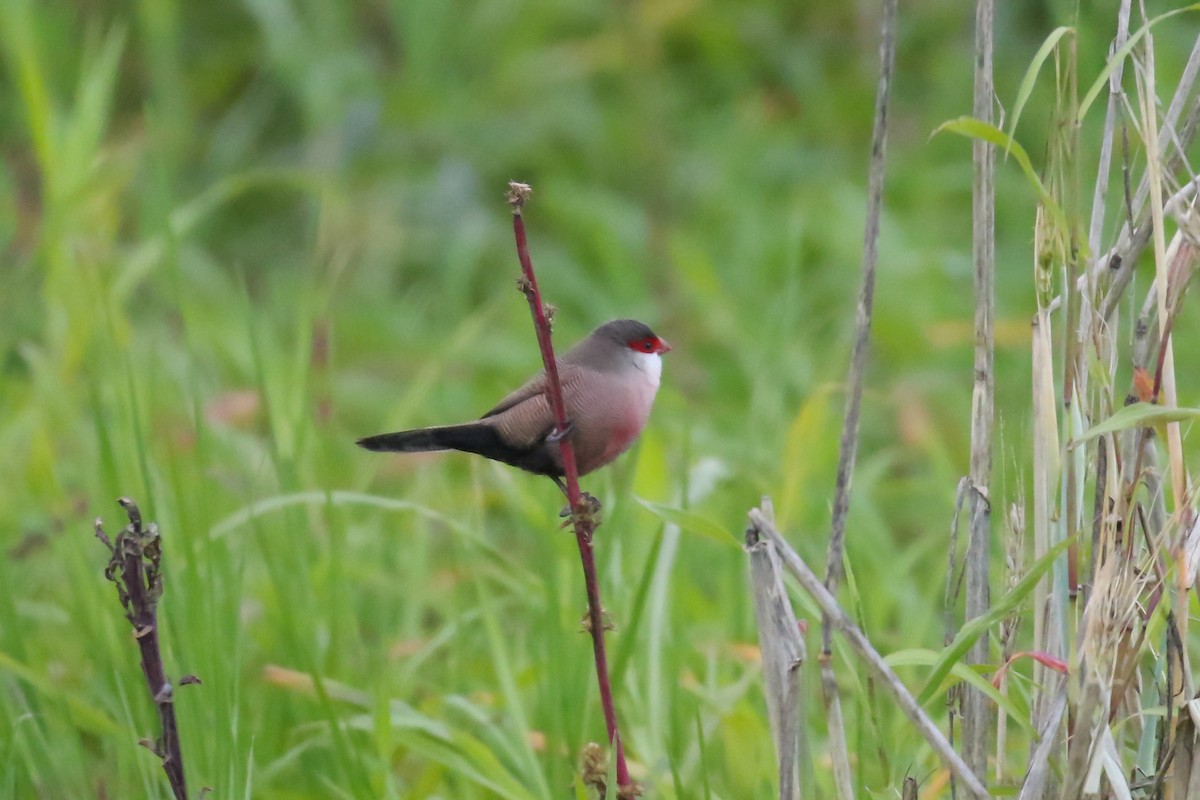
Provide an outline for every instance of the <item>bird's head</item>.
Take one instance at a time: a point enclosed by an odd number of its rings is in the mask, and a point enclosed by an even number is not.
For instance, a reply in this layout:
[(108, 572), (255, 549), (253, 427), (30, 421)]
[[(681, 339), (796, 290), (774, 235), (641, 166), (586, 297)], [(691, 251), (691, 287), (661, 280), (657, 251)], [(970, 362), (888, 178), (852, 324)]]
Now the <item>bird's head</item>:
[(635, 320), (613, 320), (599, 327), (593, 334), (593, 338), (608, 341), (635, 353), (646, 355), (660, 355), (670, 351), (672, 346), (665, 340), (658, 336), (645, 324)]

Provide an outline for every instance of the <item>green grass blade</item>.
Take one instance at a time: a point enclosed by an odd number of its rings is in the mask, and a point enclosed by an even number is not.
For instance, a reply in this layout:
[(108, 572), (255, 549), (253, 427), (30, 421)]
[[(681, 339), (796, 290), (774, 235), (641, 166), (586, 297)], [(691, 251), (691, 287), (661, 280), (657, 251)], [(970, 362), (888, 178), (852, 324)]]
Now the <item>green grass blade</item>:
[[(1028, 710), (1017, 706), (1011, 697), (1003, 694), (975, 668), (962, 662), (955, 662), (947, 678), (966, 683), (982, 692), (1012, 719), (1028, 731), (1033, 730), (1028, 717)], [(912, 666), (936, 666), (942, 656), (942, 652), (926, 649), (908, 649), (890, 653), (883, 659), (890, 667)], [(938, 689), (944, 689), (947, 681), (943, 681), (943, 686)]]
[(1088, 429), (1072, 442), (1073, 447), (1102, 435), (1130, 429), (1146, 427), (1174, 422), (1192, 421), (1200, 417), (1200, 409), (1190, 408), (1170, 408), (1151, 403), (1139, 402), (1121, 408), (1104, 421)]
[(969, 138), (979, 139), (1003, 148), (1013, 156), (1037, 194), (1039, 200), (1062, 230), (1067, 229), (1066, 218), (1060, 206), (1036, 172), (1026, 151), (1015, 139), (992, 124), (974, 118), (964, 116), (944, 123), (934, 130), (932, 136), (944, 132), (956, 133)]
[(1045, 40), (1030, 63), (1020, 84), (1014, 104), (1008, 129), (1008, 135), (1010, 139), (1014, 136), (1018, 122), (1026, 104), (1031, 96), (1038, 75), (1045, 62), (1064, 36), (1068, 34), (1074, 35), (1076, 30), (1067, 26), (1059, 26)]
[(1031, 594), (1038, 581), (1053, 567), (1058, 556), (1065, 552), (1073, 539), (1066, 539), (1053, 546), (1038, 561), (1033, 564), (1028, 572), (1014, 587), (989, 609), (987, 613), (968, 622), (961, 628), (953, 641), (943, 651), (934, 666), (918, 698), (918, 702), (923, 704), (929, 701), (956, 664), (960, 662), (976, 639), (988, 628), (1010, 614)]
[(645, 508), (664, 521), (676, 525), (682, 530), (704, 537), (720, 544), (736, 548), (741, 546), (740, 542), (723, 526), (697, 513), (637, 498), (638, 502)]

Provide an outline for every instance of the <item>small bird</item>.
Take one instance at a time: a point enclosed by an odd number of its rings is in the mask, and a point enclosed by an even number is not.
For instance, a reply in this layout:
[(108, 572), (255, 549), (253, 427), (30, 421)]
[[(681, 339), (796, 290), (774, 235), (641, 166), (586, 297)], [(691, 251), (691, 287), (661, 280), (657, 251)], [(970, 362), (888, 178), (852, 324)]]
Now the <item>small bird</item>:
[[(672, 347), (641, 322), (626, 319), (606, 322), (556, 360), (567, 418), (566, 433), (573, 445), (579, 474), (584, 475), (611, 462), (633, 444), (647, 422), (660, 382), (663, 355)], [(378, 452), (411, 452), (457, 450), (481, 455), (534, 473), (551, 477), (565, 493), (561, 449), (555, 434), (557, 425), (547, 392), (547, 383), (544, 369), (476, 421), (376, 435), (357, 440), (360, 446)]]

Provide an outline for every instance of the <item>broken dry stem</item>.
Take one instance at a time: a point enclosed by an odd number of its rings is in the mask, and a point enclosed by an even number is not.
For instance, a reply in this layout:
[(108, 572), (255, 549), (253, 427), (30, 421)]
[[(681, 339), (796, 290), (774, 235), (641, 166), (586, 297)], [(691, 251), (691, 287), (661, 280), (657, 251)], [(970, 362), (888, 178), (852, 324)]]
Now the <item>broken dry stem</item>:
[[(749, 563), (750, 579), (760, 646), (764, 685), (769, 721), (776, 747), (779, 782), (779, 800), (798, 800), (804, 782), (798, 774), (801, 758), (808, 759), (801, 746), (802, 692), (802, 668), (807, 656), (805, 642), (784, 584), (782, 567), (776, 548), (761, 536), (757, 528), (750, 526), (745, 533), (745, 548)], [(761, 508), (768, 519), (773, 519), (773, 507), (769, 497), (763, 497)]]
[(784, 565), (816, 603), (833, 627), (840, 631), (850, 646), (865, 662), (893, 698), (901, 710), (965, 789), (968, 795), (975, 798), (989, 798), (988, 794), (982, 782), (971, 770), (868, 639), (827, 590), (819, 579), (760, 510), (756, 508), (749, 512), (751, 524), (775, 546)]

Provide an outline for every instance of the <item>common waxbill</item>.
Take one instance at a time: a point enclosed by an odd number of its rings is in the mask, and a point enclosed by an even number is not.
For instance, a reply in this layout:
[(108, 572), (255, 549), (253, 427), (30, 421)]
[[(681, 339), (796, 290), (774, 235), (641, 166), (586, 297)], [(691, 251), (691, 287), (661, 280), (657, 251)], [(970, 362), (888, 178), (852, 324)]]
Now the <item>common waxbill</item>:
[[(584, 475), (612, 461), (631, 446), (646, 424), (660, 381), (663, 354), (672, 348), (646, 325), (634, 320), (615, 320), (603, 324), (559, 358), (557, 364), (568, 422), (568, 435), (573, 445), (579, 474)], [(552, 478), (560, 485), (563, 473), (560, 444), (553, 436), (557, 424), (546, 391), (544, 369), (475, 422), (382, 434), (357, 440), (359, 445), (371, 451), (419, 452), (451, 449), (477, 454)]]

